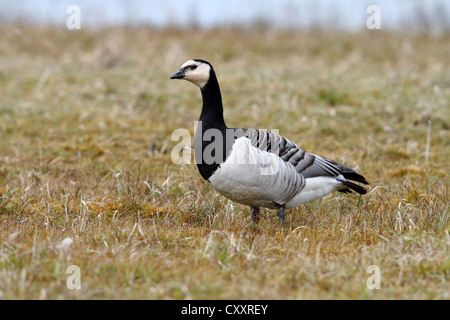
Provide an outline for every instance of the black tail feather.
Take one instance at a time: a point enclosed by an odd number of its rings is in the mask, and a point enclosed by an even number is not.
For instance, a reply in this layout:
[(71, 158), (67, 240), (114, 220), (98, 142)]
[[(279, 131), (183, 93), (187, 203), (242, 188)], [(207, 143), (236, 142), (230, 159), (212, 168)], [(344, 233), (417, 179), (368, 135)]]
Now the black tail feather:
[(345, 194), (352, 193), (352, 192), (349, 188), (345, 188), (345, 189), (338, 190), (338, 192), (345, 193)]
[(367, 190), (363, 187), (348, 181), (343, 182), (343, 184), (349, 188), (347, 189), (340, 190), (341, 192), (348, 193), (350, 192), (350, 189), (358, 193), (359, 194), (366, 194), (367, 192)]
[(342, 172), (344, 177), (346, 180), (350, 180), (368, 185), (369, 184), (365, 178), (366, 177), (364, 177), (356, 172), (349, 172), (343, 171), (345, 172)]
[(339, 191), (341, 192), (348, 193), (352, 190), (360, 194), (366, 194), (367, 190), (363, 187), (347, 180), (350, 180), (361, 183), (367, 185), (369, 184), (365, 178), (365, 177), (361, 175), (351, 168), (344, 165), (341, 165), (341, 172), (344, 177), (347, 181), (342, 182), (345, 186), (349, 187), (347, 188)]
[(340, 166), (341, 172), (344, 177), (346, 180), (350, 180), (368, 185), (369, 184), (365, 178), (365, 177), (356, 172), (354, 169), (344, 165), (340, 164)]
[(343, 169), (345, 170), (342, 170), (342, 174), (346, 180), (350, 180), (368, 185), (369, 184), (365, 178), (366, 177), (364, 177), (353, 170), (352, 171)]

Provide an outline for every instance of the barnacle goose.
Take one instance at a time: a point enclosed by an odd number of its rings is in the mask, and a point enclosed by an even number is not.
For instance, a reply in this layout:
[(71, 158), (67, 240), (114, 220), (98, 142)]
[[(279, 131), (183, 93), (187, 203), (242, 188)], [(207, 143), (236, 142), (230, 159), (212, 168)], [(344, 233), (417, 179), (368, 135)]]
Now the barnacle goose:
[(252, 220), (258, 223), (260, 206), (277, 210), (277, 215), (282, 227), (285, 217), (285, 209), (293, 208), (320, 198), (334, 191), (348, 193), (352, 190), (363, 195), (368, 191), (363, 187), (350, 181), (368, 184), (364, 177), (351, 168), (321, 156), (306, 152), (294, 143), (279, 135), (266, 130), (242, 128), (228, 128), (224, 120), (221, 93), (214, 69), (209, 62), (199, 59), (186, 61), (170, 79), (182, 79), (190, 81), (200, 88), (203, 101), (203, 106), (194, 139), (194, 148), (195, 158), (200, 174), (219, 193), (236, 202), (250, 206)]

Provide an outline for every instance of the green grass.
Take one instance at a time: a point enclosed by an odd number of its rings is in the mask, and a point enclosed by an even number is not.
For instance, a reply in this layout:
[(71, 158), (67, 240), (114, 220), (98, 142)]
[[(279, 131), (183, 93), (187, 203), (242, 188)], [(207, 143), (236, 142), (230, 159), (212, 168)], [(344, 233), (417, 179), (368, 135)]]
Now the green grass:
[[(449, 223), (450, 95), (449, 68), (450, 36), (431, 37), (370, 32), (355, 34), (334, 34), (224, 30), (202, 31), (160, 31), (144, 28), (118, 28), (70, 32), (62, 28), (32, 28), (19, 25), (0, 28), (0, 83), (2, 95), (0, 111), (0, 298), (9, 299), (440, 299), (449, 299), (450, 249)], [(197, 88), (187, 83), (168, 79), (188, 58), (205, 58), (214, 64), (222, 89), (228, 125), (274, 129), (306, 149), (359, 169), (371, 183), (371, 191), (365, 196), (332, 194), (322, 200), (288, 211), (285, 228), (280, 230), (274, 211), (264, 210), (258, 227), (251, 224), (249, 208), (225, 200), (202, 181), (195, 165), (176, 165), (171, 162), (171, 132), (180, 127), (192, 131), (200, 112), (201, 99)], [(66, 285), (69, 265), (80, 266), (82, 290), (69, 290)], [(368, 266), (380, 266), (381, 290), (367, 289)], [(67, 251), (60, 244), (66, 236), (74, 240)]]

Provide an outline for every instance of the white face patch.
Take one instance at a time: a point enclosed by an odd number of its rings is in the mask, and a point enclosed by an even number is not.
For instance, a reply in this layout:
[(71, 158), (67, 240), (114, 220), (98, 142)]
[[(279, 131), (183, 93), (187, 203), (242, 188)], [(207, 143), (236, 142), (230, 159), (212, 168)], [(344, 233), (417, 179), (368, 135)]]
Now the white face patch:
[[(186, 67), (185, 74), (184, 72), (185, 77), (184, 79), (189, 81), (195, 84), (201, 88), (203, 88), (208, 81), (209, 79), (210, 73), (210, 69), (211, 69), (209, 65), (205, 63), (199, 62), (192, 60), (188, 60), (188, 61), (184, 63), (181, 67), (182, 69)], [(194, 66), (194, 68), (190, 68), (190, 66)]]

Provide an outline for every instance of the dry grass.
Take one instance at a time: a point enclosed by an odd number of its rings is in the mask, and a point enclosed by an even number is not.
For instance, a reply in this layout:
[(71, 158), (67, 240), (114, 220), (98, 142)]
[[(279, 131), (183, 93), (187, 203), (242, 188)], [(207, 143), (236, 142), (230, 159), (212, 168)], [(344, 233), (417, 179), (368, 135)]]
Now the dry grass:
[[(449, 66), (450, 38), (387, 34), (380, 32), (353, 34), (289, 33), (228, 30), (200, 31), (158, 31), (144, 28), (68, 31), (64, 29), (15, 27), (0, 28), (0, 83), (2, 94), (0, 109), (0, 297), (7, 299), (124, 299), (301, 299), (448, 299), (450, 290), (449, 185), (448, 171), (450, 155)], [(307, 149), (360, 169), (371, 183), (371, 192), (364, 197), (335, 195), (288, 212), (285, 229), (280, 230), (274, 212), (266, 210), (257, 228), (251, 224), (248, 208), (232, 203), (215, 193), (200, 177), (194, 165), (177, 166), (171, 162), (170, 151), (176, 143), (169, 140), (175, 128), (191, 129), (200, 112), (200, 95), (191, 84), (169, 81), (169, 76), (188, 58), (205, 58), (214, 64), (221, 83), (229, 125), (275, 129)], [(69, 290), (66, 285), (68, 265), (80, 266), (82, 290)], [(381, 273), (381, 290), (369, 290), (366, 285), (369, 265), (379, 265)], [(60, 244), (66, 236), (74, 240), (67, 251)]]

